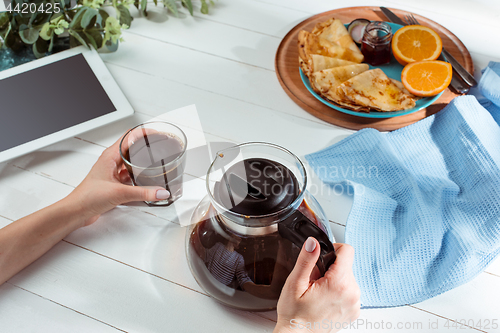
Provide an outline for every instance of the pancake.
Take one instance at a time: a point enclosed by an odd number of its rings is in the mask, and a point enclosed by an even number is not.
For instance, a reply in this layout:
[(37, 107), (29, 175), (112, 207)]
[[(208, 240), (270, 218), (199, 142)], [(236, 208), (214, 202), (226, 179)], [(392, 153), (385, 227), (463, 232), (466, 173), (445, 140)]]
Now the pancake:
[(363, 56), (339, 45), (317, 36), (309, 32), (303, 30), (299, 32), (298, 39), (298, 45), (299, 57), (306, 62), (312, 70), (312, 62), (311, 55), (316, 54), (324, 56), (346, 60), (359, 63), (363, 60)]
[(310, 71), (308, 64), (299, 56), (299, 65), (303, 72), (307, 77), (310, 77), (311, 72)]
[(346, 48), (359, 55), (361, 60), (359, 62), (363, 61), (363, 56), (361, 52), (351, 37), (344, 25), (339, 19), (331, 18), (330, 20), (316, 24), (315, 28), (313, 29), (312, 33), (322, 38)]
[(355, 104), (348, 99), (343, 98), (341, 95), (337, 94), (337, 87), (346, 81), (368, 70), (369, 66), (366, 64), (354, 64), (356, 65), (341, 66), (327, 69), (312, 73), (311, 80), (311, 85), (316, 92), (334, 102), (338, 103)]
[(313, 73), (322, 70), (337, 67), (357, 64), (358, 63), (346, 60), (336, 58), (328, 57), (316, 54), (312, 54), (311, 56), (312, 64), (311, 72)]
[(404, 87), (403, 83), (397, 80), (391, 78), (390, 80), (399, 88), (406, 94), (413, 98), (415, 100), (417, 100), (421, 98), (417, 96), (416, 96), (411, 93)]
[(395, 111), (409, 109), (415, 107), (415, 100), (398, 87), (395, 83), (388, 78), (382, 70), (376, 69), (366, 71), (349, 79), (337, 86), (337, 95), (350, 101), (351, 103), (380, 111)]

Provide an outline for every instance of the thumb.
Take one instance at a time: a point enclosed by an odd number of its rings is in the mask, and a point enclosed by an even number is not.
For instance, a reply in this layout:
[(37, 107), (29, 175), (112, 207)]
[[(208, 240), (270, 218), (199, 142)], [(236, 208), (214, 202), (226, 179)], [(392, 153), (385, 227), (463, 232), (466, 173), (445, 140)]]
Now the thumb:
[(156, 201), (168, 199), (170, 196), (170, 192), (162, 187), (146, 186), (135, 186), (123, 185), (126, 186), (125, 199), (127, 202), (136, 201)]
[(320, 247), (318, 241), (313, 237), (309, 237), (304, 243), (301, 250), (294, 268), (290, 274), (289, 277), (291, 280), (292, 285), (295, 285), (299, 292), (302, 294), (309, 288), (310, 282), (310, 277), (312, 273), (320, 254)]

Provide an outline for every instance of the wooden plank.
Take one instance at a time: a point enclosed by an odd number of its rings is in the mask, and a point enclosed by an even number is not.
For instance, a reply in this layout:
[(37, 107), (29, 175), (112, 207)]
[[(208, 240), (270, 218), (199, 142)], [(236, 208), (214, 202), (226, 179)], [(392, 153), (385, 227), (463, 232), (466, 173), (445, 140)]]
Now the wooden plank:
[(0, 228), (2, 228), (11, 223), (13, 221), (4, 217), (0, 216)]
[[(209, 20), (223, 24), (232, 26), (259, 33), (276, 37), (281, 38), (294, 26), (295, 22), (299, 22), (311, 15), (305, 12), (286, 8), (272, 4), (249, 0), (232, 0), (230, 6), (224, 5), (220, 6), (217, 2), (209, 14), (210, 15), (204, 15), (200, 13), (195, 13), (196, 17), (203, 20)], [(258, 17), (258, 24), (256, 19)]]
[[(136, 211), (136, 207), (125, 209), (138, 219), (131, 220), (120, 214), (98, 222), (102, 224), (96, 230), (82, 229), (83, 234), (73, 234), (79, 244), (84, 244), (116, 258), (111, 260), (96, 254), (89, 254), (100, 257), (98, 261), (109, 260), (115, 263), (111, 265), (106, 264), (86, 265), (95, 262), (92, 258), (79, 261), (81, 255), (65, 248), (54, 256), (50, 255), (43, 257), (54, 265), (50, 267), (42, 263), (36, 269), (19, 278), (24, 282), (32, 284), (45, 291), (47, 296), (62, 299), (71, 298), (70, 303), (72, 307), (86, 310), (94, 306), (94, 298), (98, 302), (96, 312), (104, 312), (104, 317), (115, 319), (130, 329), (138, 331), (152, 330), (159, 331), (171, 330), (176, 331), (196, 330), (201, 331), (221, 331), (218, 326), (200, 325), (192, 318), (200, 312), (203, 317), (200, 322), (209, 321), (215, 316), (222, 322), (231, 311), (211, 301), (207, 303), (199, 302), (197, 297), (205, 297), (187, 289), (172, 300), (157, 291), (162, 289), (155, 286), (159, 283), (169, 283), (165, 278), (178, 279), (189, 286), (194, 286), (191, 275), (181, 266), (186, 264), (183, 256), (178, 255), (173, 268), (169, 268), (169, 264), (154, 266), (153, 261), (161, 256), (150, 255), (156, 250), (177, 253), (184, 242), (182, 235), (174, 233), (184, 230), (176, 226), (168, 228), (168, 222)], [(229, 138), (233, 137), (245, 140), (252, 138), (251, 132), (239, 124), (259, 124), (266, 116), (265, 110), (273, 113), (275, 109), (281, 115), (291, 114), (297, 117), (296, 124), (306, 127), (307, 140), (301, 141), (286, 134), (282, 140), (283, 132), (278, 130), (274, 135), (269, 134), (269, 127), (262, 129), (268, 140), (278, 140), (293, 149), (297, 146), (301, 152), (311, 152), (312, 148), (326, 144), (349, 132), (334, 132), (332, 126), (319, 130), (319, 137), (314, 136), (316, 127), (302, 124), (300, 118), (315, 120), (290, 102), (284, 94), (277, 89), (274, 75), (267, 75), (257, 68), (243, 65), (236, 61), (246, 61), (237, 48), (245, 48), (244, 42), (234, 46), (235, 51), (226, 46), (221, 50), (236, 58), (232, 60), (217, 59), (206, 54), (191, 56), (192, 53), (201, 53), (194, 50), (179, 51), (174, 47), (159, 48), (160, 56), (150, 56), (149, 47), (143, 48), (149, 52), (138, 52), (136, 59), (126, 59), (130, 54), (124, 51), (143, 44), (144, 39), (136, 39), (139, 44), (135, 44), (126, 36), (127, 42), (120, 45), (120, 52), (105, 57), (125, 57), (116, 62), (131, 68), (146, 68), (149, 75), (130, 75), (131, 70), (113, 71), (113, 75), (120, 71), (119, 84), (126, 87), (128, 96), (134, 96), (132, 104), (142, 110), (151, 109), (151, 115), (192, 103), (194, 98), (207, 101), (203, 104), (203, 115), (209, 122), (213, 134), (222, 133), (216, 125), (226, 116), (233, 120), (222, 128), (232, 126), (227, 131)], [(50, 152), (46, 157), (38, 156), (32, 160), (24, 160), (24, 167), (38, 174), (34, 174), (0, 164), (0, 216), (6, 212), (11, 217), (20, 216), (49, 204), (68, 193), (72, 187), (67, 187), (62, 183), (76, 184), (81, 176), (85, 174), (91, 162), (84, 159), (87, 150), (90, 157), (98, 151), (84, 145), (75, 144), (78, 150), (63, 151), (74, 146), (64, 144)], [(472, 297), (474, 306), (480, 309), (487, 307), (498, 308), (498, 304), (491, 302), (484, 291), (480, 291), (478, 296), (474, 296), (477, 290), (470, 290), (466, 293), (444, 299), (436, 309), (439, 314), (451, 304), (464, 305), (461, 296)], [(89, 134), (91, 139), (99, 144), (111, 145), (127, 126), (122, 125), (114, 127), (115, 131), (106, 132), (113, 126)], [(393, 309), (368, 310), (376, 318), (414, 319), (415, 313)], [(263, 23), (254, 29), (262, 35), (269, 31), (271, 35), (280, 33), (279, 24), (275, 24), (271, 15), (262, 14)], [(147, 279), (129, 279), (129, 271), (134, 269), (121, 263), (128, 263), (138, 266), (140, 261), (145, 270), (157, 272), (160, 278), (149, 275)], [(153, 299), (152, 305), (160, 305), (161, 309), (150, 315), (141, 310), (136, 312), (134, 307), (139, 307)], [(60, 167), (68, 165), (77, 165), (81, 162), (75, 173), (63, 173), (59, 176)], [(243, 319), (248, 331), (258, 319), (250, 318), (245, 314)], [(470, 311), (469, 307), (466, 303), (461, 312), (454, 308), (449, 311), (450, 316)], [(337, 224), (332, 224), (336, 236), (342, 234), (344, 228)], [(234, 322), (228, 321), (227, 331), (239, 330), (242, 326), (234, 326)], [(202, 52), (220, 52), (210, 49), (209, 43), (202, 43)], [(144, 286), (152, 285), (154, 291), (147, 289), (147, 297), (143, 297)], [(321, 2), (311, 4), (302, 1), (301, 6), (312, 8)], [(230, 20), (225, 18), (224, 24), (237, 25), (236, 19)], [(241, 28), (248, 28), (250, 21), (242, 20)], [(162, 316), (173, 318), (174, 325), (170, 325)], [(230, 111), (240, 110), (246, 112), (232, 116)], [(137, 124), (136, 120), (148, 118), (140, 115), (129, 124)], [(63, 282), (57, 280), (60, 272), (64, 272)], [(293, 124), (292, 118), (286, 118), (287, 127)], [(84, 287), (70, 284), (73, 278)], [(252, 44), (255, 48), (259, 39), (252, 37)], [(252, 116), (255, 109), (252, 105), (258, 104), (256, 116)], [(288, 19), (296, 14), (290, 13), (282, 16)], [(143, 230), (141, 224), (143, 220), (149, 230)], [(476, 287), (487, 291), (490, 285)], [(51, 177), (41, 180), (42, 172)], [(216, 9), (210, 19), (217, 20)], [(80, 272), (80, 264), (88, 269), (84, 272)], [(162, 43), (147, 43), (154, 48)], [(59, 262), (59, 255), (64, 256), (66, 260)], [(224, 111), (218, 113), (219, 102)], [(115, 268), (123, 266), (128, 270), (117, 269), (116, 275)], [(331, 3), (324, 2), (320, 4), (331, 7)], [(165, 82), (174, 82), (176, 85), (165, 85)], [(271, 118), (275, 121), (281, 119), (275, 115)], [(264, 57), (258, 57), (257, 61), (265, 61)], [(225, 99), (237, 100), (239, 103), (230, 102)], [(13, 180), (6, 181), (6, 177), (13, 176)], [(274, 17), (280, 12), (275, 7)], [(160, 321), (160, 325), (153, 326), (155, 321)], [(215, 98), (211, 95), (223, 96), (225, 98)], [(0, 219), (0, 223), (9, 223), (4, 219)], [(159, 244), (162, 239), (169, 244)], [(250, 12), (254, 8), (249, 5), (247, 8)], [(110, 220), (113, 225), (106, 229)], [(468, 29), (469, 24), (464, 24), (464, 29)], [(44, 280), (47, 276), (51, 277), (48, 282)], [(151, 64), (141, 64), (150, 60)], [(156, 76), (160, 80), (150, 80)], [(42, 325), (50, 330), (51, 326)], [(39, 285), (38, 277), (43, 281)], [(123, 279), (129, 281), (120, 284)], [(115, 296), (122, 293), (127, 296)], [(286, 19), (279, 19), (285, 24)], [(41, 273), (46, 268), (49, 272)], [(190, 324), (196, 325), (191, 330)], [(290, 0), (287, 5), (295, 3)], [(108, 240), (110, 245), (105, 249)], [(136, 324), (128, 325), (135, 320)], [(133, 81), (139, 77), (141, 81)], [(179, 86), (187, 86), (186, 90)], [(422, 320), (430, 320), (427, 316)], [(142, 324), (146, 320), (152, 322)], [(174, 50), (173, 54), (167, 51)], [(245, 117), (245, 113), (251, 114)]]
[(165, 331), (180, 332), (190, 331), (195, 332), (271, 332), (274, 326), (274, 322), (247, 312), (233, 310), (220, 305), (211, 298), (131, 267), (66, 243), (62, 241), (41, 258), (29, 266), (13, 278), (9, 282), (104, 322), (125, 331), (146, 332), (161, 332)]
[(157, 7), (149, 6), (148, 11), (149, 19), (141, 18), (133, 21), (132, 28), (126, 35), (132, 34), (143, 36), (182, 47), (188, 50), (194, 50), (234, 61), (234, 62), (248, 64), (272, 71), (274, 66), (272, 59), (269, 55), (273, 53), (280, 42), (279, 38), (216, 22), (209, 20), (201, 20), (189, 16), (182, 19), (172, 19), (160, 24), (154, 21), (158, 17), (164, 15), (159, 13), (163, 12), (162, 6)]
[(73, 187), (35, 174), (21, 169), (8, 164), (2, 164), (0, 168), (0, 215), (12, 220), (16, 220), (21, 218), (45, 207), (61, 199), (67, 195), (72, 191)]
[[(152, 216), (138, 215), (143, 213), (128, 211), (126, 206), (104, 215), (94, 226), (81, 229), (71, 235), (66, 239), (70, 242), (102, 254), (115, 260), (151, 273), (161, 278), (185, 285), (195, 290), (199, 290), (190, 274), (183, 256), (184, 237), (176, 234), (173, 230), (183, 233), (184, 229), (172, 227), (164, 221), (159, 221)], [(182, 264), (174, 269), (170, 266), (161, 264), (165, 259), (165, 254), (170, 254), (179, 259), (176, 264)], [(342, 226), (331, 224), (336, 236), (344, 230)], [(30, 173), (28, 178), (38, 177), (44, 181), (49, 181)], [(492, 304), (490, 309), (494, 309), (499, 305)], [(159, 234), (170, 235), (162, 239)], [(163, 228), (164, 232), (158, 232), (158, 227)], [(432, 312), (440, 314), (439, 308)], [(27, 179), (31, 183), (37, 183), (32, 179)], [(445, 294), (438, 297), (449, 297)], [(143, 258), (153, 258), (147, 261)], [(51, 188), (45, 187), (49, 192)], [(344, 241), (339, 237), (338, 241)], [(477, 302), (484, 302), (483, 299)]]
[[(297, 155), (303, 155), (323, 148), (354, 132), (330, 125), (316, 119), (312, 121), (297, 117), (286, 112), (276, 112), (267, 108), (194, 87), (169, 81), (157, 76), (152, 76), (110, 64), (108, 66), (114, 77), (119, 81), (122, 88), (135, 108), (140, 112), (155, 116), (162, 114), (168, 114), (168, 110), (195, 103), (204, 132), (224, 138), (234, 142), (265, 141), (281, 145), (290, 149)], [(173, 120), (181, 126), (189, 126), (192, 121), (189, 117), (178, 117)], [(117, 131), (108, 131), (108, 127), (91, 132), (93, 133), (112, 133), (118, 135)], [(293, 109), (299, 111), (301, 115), (308, 115), (294, 104)], [(97, 141), (86, 135), (80, 135), (86, 140)], [(149, 85), (136, 84), (147, 81)], [(237, 126), (244, 122), (245, 126)]]
[[(155, 31), (155, 29), (147, 29), (147, 31)], [(169, 35), (167, 34), (163, 34), (166, 36)], [(219, 74), (215, 74), (213, 75), (217, 75)], [(141, 20), (136, 20), (139, 21)], [(165, 39), (166, 38), (168, 37), (165, 37)], [(222, 68), (221, 66), (220, 68)]]
[[(478, 82), (482, 74), (481, 75), (481, 70), (482, 70), (487, 67), (490, 61), (500, 61), (500, 54), (497, 54), (497, 55), (493, 57), (479, 53), (475, 52), (471, 52), (471, 56), (473, 60), (475, 67), (475, 77)], [(471, 88), (470, 93), (470, 94), (474, 94), (474, 91), (478, 91), (477, 85), (476, 87)]]
[(120, 330), (82, 314), (65, 307), (32, 293), (19, 288), (8, 283), (0, 285), (0, 326), (3, 332), (67, 332), (69, 331), (77, 333), (96, 332), (121, 332)]
[[(392, 330), (400, 332), (427, 332), (431, 333), (438, 332), (481, 332), (483, 331), (467, 327), (453, 326), (454, 322), (450, 319), (412, 306), (401, 306), (403, 307), (370, 309), (363, 309), (360, 316), (350, 327), (346, 326), (346, 329), (341, 332), (372, 332), (376, 331), (387, 332)], [(260, 313), (270, 319), (277, 320), (276, 311)]]
[[(149, 272), (180, 284), (185, 284), (185, 281), (192, 281), (187, 286), (193, 289), (199, 290), (193, 280), (185, 262), (184, 251), (179, 258), (185, 267), (166, 271), (170, 274), (165, 275), (163, 270), (156, 271), (154, 266), (150, 267), (140, 260), (133, 260), (133, 254), (144, 256), (145, 250), (140, 246), (145, 245), (151, 246), (156, 243), (152, 241), (164, 233), (169, 236), (169, 239), (162, 239), (158, 246), (168, 244), (176, 244), (180, 246), (184, 244), (184, 230), (177, 226), (166, 221), (173, 221), (179, 224), (179, 216), (188, 220), (194, 208), (202, 198), (206, 195), (205, 184), (203, 180), (185, 176), (187, 180), (185, 187), (185, 194), (180, 200), (170, 207), (150, 207), (142, 203), (131, 203), (128, 207), (123, 206), (103, 215), (95, 225), (78, 230), (66, 238), (67, 241), (127, 264)], [(20, 170), (10, 165), (12, 172), (21, 172), (18, 177), (34, 188), (42, 187), (47, 191), (52, 193), (66, 189), (68, 185), (61, 184), (39, 176), (32, 172)], [(13, 219), (19, 218), (32, 212), (29, 208), (36, 197), (31, 197), (23, 202), (28, 209), (20, 210), (15, 214), (7, 209), (0, 209), (0, 213)], [(17, 197), (13, 197), (6, 192), (4, 197), (0, 197), (6, 208), (12, 206)], [(344, 228), (336, 224), (332, 224), (335, 237), (342, 242)], [(162, 255), (170, 251), (163, 250), (147, 251), (152, 256), (156, 254)], [(31, 192), (31, 188), (25, 188), (22, 182), (18, 191), (26, 190)], [(15, 190), (16, 182), (8, 186)], [(162, 228), (162, 232), (156, 229), (159, 224)], [(57, 172), (46, 170), (45, 171), (58, 175)], [(336, 205), (346, 205), (343, 201)], [(150, 229), (148, 222), (155, 227)], [(170, 231), (178, 228), (182, 231)], [(108, 246), (115, 241), (115, 246)], [(80, 175), (84, 174), (83, 170), (80, 170)], [(124, 231), (132, 231), (130, 235)], [(328, 208), (337, 207), (328, 205)], [(155, 219), (159, 216), (162, 220)], [(127, 241), (127, 235), (131, 237)], [(164, 260), (158, 258), (159, 262)], [(137, 210), (149, 213), (142, 213)], [(58, 180), (56, 176), (54, 180)]]
[[(177, 279), (179, 272), (183, 272), (182, 282), (195, 290), (199, 290), (187, 267), (187, 263), (183, 260), (174, 260), (174, 266), (162, 264), (171, 258), (182, 258), (184, 250), (184, 237), (177, 234), (183, 233), (185, 229), (166, 224), (152, 217), (137, 216), (141, 213), (131, 211), (125, 206), (104, 215), (102, 219), (92, 226), (78, 230), (67, 238), (69, 242), (83, 244), (93, 251), (105, 254), (129, 265), (135, 266), (167, 279)], [(385, 309), (373, 310), (364, 310), (361, 318), (365, 322), (359, 322), (357, 327), (367, 326), (365, 331), (369, 331), (369, 321), (376, 325), (381, 321), (397, 323), (401, 317), (401, 307), (389, 311)], [(437, 318), (423, 312), (427, 320), (418, 320), (420, 312), (411, 314), (412, 323), (433, 324)], [(445, 319), (439, 319), (440, 328), (444, 325)], [(273, 311), (267, 315), (273, 319)], [(177, 276), (172, 278), (173, 271)], [(168, 233), (172, 237), (167, 237)]]
[[(486, 273), (482, 273), (470, 282), (447, 292), (441, 295), (412, 306), (417, 308), (444, 316), (458, 321), (459, 323), (464, 321), (470, 326), (486, 332), (500, 332), (499, 314), (500, 302), (500, 282), (499, 277)], [(493, 327), (492, 322), (494, 318), (499, 326)], [(489, 327), (484, 326), (487, 320), (489, 323)]]
[[(10, 164), (20, 168), (74, 187), (76, 187), (85, 177), (99, 157), (106, 146), (110, 146), (131, 127), (137, 125), (142, 122), (150, 121), (156, 119), (152, 116), (140, 114), (135, 114), (134, 116), (101, 128), (82, 134), (80, 139), (76, 138), (68, 139), (15, 159), (8, 162)], [(208, 142), (221, 141), (227, 141), (229, 140), (205, 133), (189, 127), (189, 122), (183, 129), (188, 139), (188, 150), (204, 145)], [(201, 166), (195, 162), (188, 163), (186, 170), (187, 174), (195, 172), (193, 175), (197, 176), (204, 175), (208, 169), (209, 165), (208, 159), (203, 165), (203, 170), (201, 170)], [(166, 115), (164, 120), (170, 120)]]
[[(465, 0), (443, 0), (436, 3), (431, 0), (426, 0), (422, 1), (416, 0), (391, 0), (387, 1), (363, 0), (350, 0), (348, 6), (382, 6), (398, 8), (413, 11), (417, 13), (423, 11), (435, 14), (444, 20), (451, 19), (458, 19), (494, 27), (500, 25), (497, 19), (497, 14), (500, 9), (500, 5), (496, 1), (492, 0), (477, 1), (472, 3)], [(290, 10), (294, 10), (314, 14), (342, 7), (341, 5), (332, 5), (332, 3), (327, 1), (313, 1), (305, 3), (299, 0), (249, 0)]]
[(485, 270), (485, 272), (496, 275), (496, 276), (500, 277), (500, 257), (499, 257), (488, 266)]
[[(198, 17), (261, 33), (268, 34), (282, 38), (297, 23), (311, 15), (345, 6), (382, 6), (406, 9), (426, 16), (449, 28), (452, 27), (454, 33), (456, 28), (460, 30), (459, 34), (463, 35), (461, 29), (463, 25), (467, 29), (461, 39), (465, 38), (474, 37), (472, 41), (476, 42), (476, 37), (483, 39), (477, 43), (482, 50), (484, 45), (496, 44), (491, 42), (495, 28), (500, 26), (496, 13), (500, 12), (500, 6), (493, 1), (481, 3), (477, 2), (447, 0), (436, 3), (432, 0), (420, 1), (376, 1), (354, 0), (344, 4), (332, 4), (332, 2), (276, 1), (233, 0), (231, 6), (215, 6), (208, 18), (201, 14), (194, 14)], [(477, 34), (470, 34), (470, 25), (475, 25), (475, 31), (482, 31)], [(490, 56), (498, 57), (498, 51), (491, 50)], [(467, 40), (467, 45), (479, 51), (476, 47)], [(259, 24), (255, 24), (255, 17), (259, 17)], [(293, 5), (293, 9), (288, 7)]]
[(84, 179), (88, 172), (97, 160), (104, 149), (104, 147), (86, 142), (75, 138), (71, 138), (41, 149), (34, 152), (9, 161), (10, 164), (50, 179), (75, 187)]
[[(138, 211), (125, 206), (121, 206), (105, 214), (91, 227), (82, 228), (74, 232), (65, 238), (66, 241), (122, 263), (199, 292), (204, 293), (193, 278), (188, 266), (185, 254), (185, 238), (186, 228), (171, 222), (156, 218), (155, 216)], [(171, 210), (170, 207), (163, 210)]]
[[(345, 4), (333, 4), (327, 1), (322, 1), (278, 0), (259, 0), (259, 2), (282, 7), (286, 9), (292, 9), (315, 14), (335, 9), (350, 6), (383, 6), (407, 10), (426, 17), (437, 22), (452, 31), (466, 46), (470, 52), (480, 52), (496, 59), (500, 53), (500, 43), (491, 42), (496, 38), (496, 32), (500, 26), (497, 15), (499, 6), (497, 2), (491, 1), (480, 3), (463, 0), (458, 1), (448, 0), (436, 2), (432, 0), (423, 0), (425, 1), (413, 0), (409, 1), (403, 0), (394, 0), (381, 2), (370, 0), (366, 1), (360, 0), (353, 0)], [(477, 33), (471, 33), (472, 29)]]
[[(151, 120), (151, 116), (140, 113), (136, 112), (131, 116), (96, 129), (81, 134), (76, 138), (92, 143), (97, 144), (105, 148), (109, 147), (113, 144), (128, 130), (133, 127), (137, 125)], [(132, 95), (126, 94), (128, 100)], [(133, 106), (135, 110), (135, 105), (133, 105)]]
[(365, 309), (361, 311), (360, 317), (353, 326), (345, 330), (347, 332), (372, 332), (376, 331), (385, 332), (393, 331), (402, 332), (413, 332), (417, 333), (426, 332), (430, 333), (441, 332), (479, 332), (477, 330), (466, 327), (462, 329), (458, 328), (452, 328), (448, 329), (444, 327), (448, 322), (448, 320), (430, 313), (406, 306), (388, 309)]
[[(278, 82), (274, 72), (235, 62), (225, 59), (138, 36), (125, 33), (128, 42), (120, 45), (120, 52), (101, 55), (106, 64), (114, 64), (150, 75), (135, 83), (135, 87), (143, 87), (143, 89), (158, 89), (162, 86), (156, 87), (148, 82), (153, 77), (161, 78), (163, 84), (167, 80), (211, 92), (248, 103), (284, 113), (292, 114), (319, 122), (315, 117), (309, 115), (288, 98)], [(170, 109), (169, 100), (175, 98), (176, 92), (164, 88), (161, 92), (163, 100), (163, 107)], [(194, 103), (199, 105), (195, 95), (191, 95), (189, 103), (184, 103), (182, 106)], [(126, 84), (118, 80), (121, 88)], [(154, 48), (154, 53), (147, 51)]]

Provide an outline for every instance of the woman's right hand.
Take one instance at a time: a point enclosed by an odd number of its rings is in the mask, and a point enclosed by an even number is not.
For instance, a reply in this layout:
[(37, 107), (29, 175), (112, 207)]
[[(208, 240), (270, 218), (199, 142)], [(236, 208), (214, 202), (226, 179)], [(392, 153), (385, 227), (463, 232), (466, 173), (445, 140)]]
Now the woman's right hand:
[(294, 268), (288, 277), (282, 291), (277, 307), (278, 321), (274, 333), (299, 332), (301, 328), (308, 332), (337, 332), (343, 327), (347, 327), (350, 323), (358, 318), (360, 313), (360, 291), (353, 274), (352, 267), (354, 256), (354, 249), (348, 244), (334, 244), (337, 257), (324, 276), (316, 280), (312, 280), (313, 272), (320, 253), (320, 247), (317, 240), (311, 237), (306, 240), (303, 246)]

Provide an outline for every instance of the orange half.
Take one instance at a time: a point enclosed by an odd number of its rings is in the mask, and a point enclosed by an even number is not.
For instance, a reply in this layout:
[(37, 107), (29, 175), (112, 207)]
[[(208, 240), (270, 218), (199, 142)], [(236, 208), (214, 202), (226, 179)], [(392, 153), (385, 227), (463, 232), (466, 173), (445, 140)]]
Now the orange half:
[(400, 64), (405, 65), (412, 62), (427, 60), (436, 60), (439, 56), (442, 49), (442, 41), (438, 34), (433, 30), (427, 27), (419, 25), (408, 25), (397, 30), (392, 39), (392, 47), (393, 55)]
[(417, 96), (427, 97), (436, 95), (446, 89), (450, 83), (452, 78), (452, 67), (449, 63), (442, 61), (422, 61), (411, 63), (405, 66), (401, 74), (401, 81), (408, 91)]

